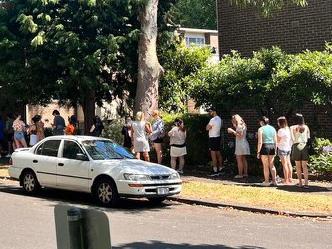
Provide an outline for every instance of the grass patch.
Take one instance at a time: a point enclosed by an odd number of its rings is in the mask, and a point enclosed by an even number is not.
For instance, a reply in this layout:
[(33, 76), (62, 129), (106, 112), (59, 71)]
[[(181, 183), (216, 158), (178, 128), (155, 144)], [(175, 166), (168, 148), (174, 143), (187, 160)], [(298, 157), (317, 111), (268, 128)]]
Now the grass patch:
[(246, 186), (225, 185), (218, 183), (188, 182), (183, 184), (183, 189), (180, 196), (205, 200), (217, 201), (243, 205), (253, 206), (257, 207), (270, 208), (282, 211), (315, 212), (328, 213), (332, 213), (332, 195), (327, 195), (308, 193), (293, 193), (273, 188), (250, 187)]

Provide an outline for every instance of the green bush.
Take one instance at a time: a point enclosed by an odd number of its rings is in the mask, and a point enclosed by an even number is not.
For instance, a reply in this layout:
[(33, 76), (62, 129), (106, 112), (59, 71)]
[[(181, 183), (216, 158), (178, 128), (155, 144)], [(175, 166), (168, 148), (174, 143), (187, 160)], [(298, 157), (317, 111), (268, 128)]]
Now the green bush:
[(309, 166), (313, 172), (321, 174), (330, 173), (332, 173), (332, 141), (328, 139), (320, 138), (316, 138), (314, 144), (314, 149), (316, 153), (315, 155), (310, 156), (309, 162)]
[(331, 106), (332, 84), (332, 50), (329, 44), (324, 51), (307, 51), (297, 54), (287, 54), (279, 48), (275, 47), (254, 52), (252, 57), (248, 58), (242, 56), (236, 52), (224, 56), (218, 65), (205, 67), (192, 77), (190, 87), (190, 96), (195, 100), (198, 105), (203, 106), (213, 105), (224, 112), (232, 110), (235, 104), (237, 108), (255, 109), (260, 111), (269, 112), (270, 109), (279, 114), (284, 114), (295, 108), (303, 106), (303, 102), (310, 102), (315, 105), (320, 106)]

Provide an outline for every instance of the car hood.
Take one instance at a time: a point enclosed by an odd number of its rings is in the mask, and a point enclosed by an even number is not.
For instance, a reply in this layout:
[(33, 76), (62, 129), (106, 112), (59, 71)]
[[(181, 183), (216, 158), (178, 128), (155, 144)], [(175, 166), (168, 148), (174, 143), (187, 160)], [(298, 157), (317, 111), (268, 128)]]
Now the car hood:
[(174, 173), (176, 173), (176, 171), (168, 167), (153, 163), (147, 162), (140, 160), (130, 159), (132, 160), (124, 160), (120, 163), (119, 167), (121, 167), (121, 171), (124, 173), (140, 174), (153, 175), (168, 175)]

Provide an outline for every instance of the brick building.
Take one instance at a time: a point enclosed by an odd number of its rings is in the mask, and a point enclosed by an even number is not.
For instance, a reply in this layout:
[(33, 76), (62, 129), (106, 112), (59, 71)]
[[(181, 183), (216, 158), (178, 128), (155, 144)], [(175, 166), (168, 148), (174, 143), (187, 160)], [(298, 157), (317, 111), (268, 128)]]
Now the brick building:
[(271, 17), (266, 18), (253, 9), (240, 9), (230, 4), (228, 0), (218, 0), (218, 19), (219, 41), (220, 54), (226, 54), (233, 50), (237, 50), (242, 54), (248, 56), (254, 51), (264, 47), (278, 46), (287, 52), (292, 53), (300, 52), (307, 49), (312, 50), (323, 50), (326, 41), (332, 41), (332, 0), (308, 0), (308, 6), (304, 7), (291, 6), (287, 6), (280, 11), (275, 12)]
[[(231, 50), (237, 50), (243, 55), (248, 56), (252, 55), (252, 52), (264, 47), (278, 46), (288, 53), (297, 53), (307, 49), (312, 50), (323, 50), (326, 42), (332, 42), (332, 0), (308, 0), (308, 6), (304, 7), (290, 6), (286, 6), (280, 11), (274, 13), (271, 17), (265, 18), (258, 11), (251, 8), (241, 9), (230, 4), (228, 0), (217, 0), (218, 6), (218, 16), (219, 46), (220, 56), (230, 53)], [(318, 107), (311, 104), (305, 104), (296, 111), (304, 114), (306, 121), (311, 128), (314, 135), (332, 138), (332, 129), (330, 129), (332, 122), (332, 112), (331, 107)], [(239, 113), (245, 119), (248, 124), (249, 131), (253, 132), (258, 128), (257, 119), (261, 114), (254, 110), (233, 110), (233, 113)], [(276, 117), (272, 117), (274, 126), (276, 123)], [(226, 120), (231, 117), (225, 117)]]

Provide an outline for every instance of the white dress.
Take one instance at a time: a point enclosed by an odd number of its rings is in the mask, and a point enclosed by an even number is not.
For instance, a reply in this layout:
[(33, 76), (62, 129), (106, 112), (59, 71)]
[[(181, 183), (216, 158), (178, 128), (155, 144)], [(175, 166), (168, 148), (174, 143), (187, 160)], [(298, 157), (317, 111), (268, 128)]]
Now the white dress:
[(241, 138), (237, 136), (236, 137), (235, 151), (235, 155), (250, 155), (250, 149), (249, 144), (246, 138), (246, 132), (247, 128), (244, 126), (238, 126), (236, 130), (236, 132), (243, 133), (243, 137)]
[(170, 147), (171, 145), (170, 152), (170, 156), (173, 157), (180, 157), (186, 155), (187, 153), (185, 142), (186, 140), (186, 133), (185, 131), (181, 131), (178, 127), (173, 127), (169, 132), (168, 134), (170, 138)]
[(144, 121), (134, 121), (133, 123), (132, 121), (133, 137), (134, 152), (138, 153), (139, 152), (148, 152), (150, 151), (150, 147), (148, 142), (147, 135), (145, 130), (146, 122)]

